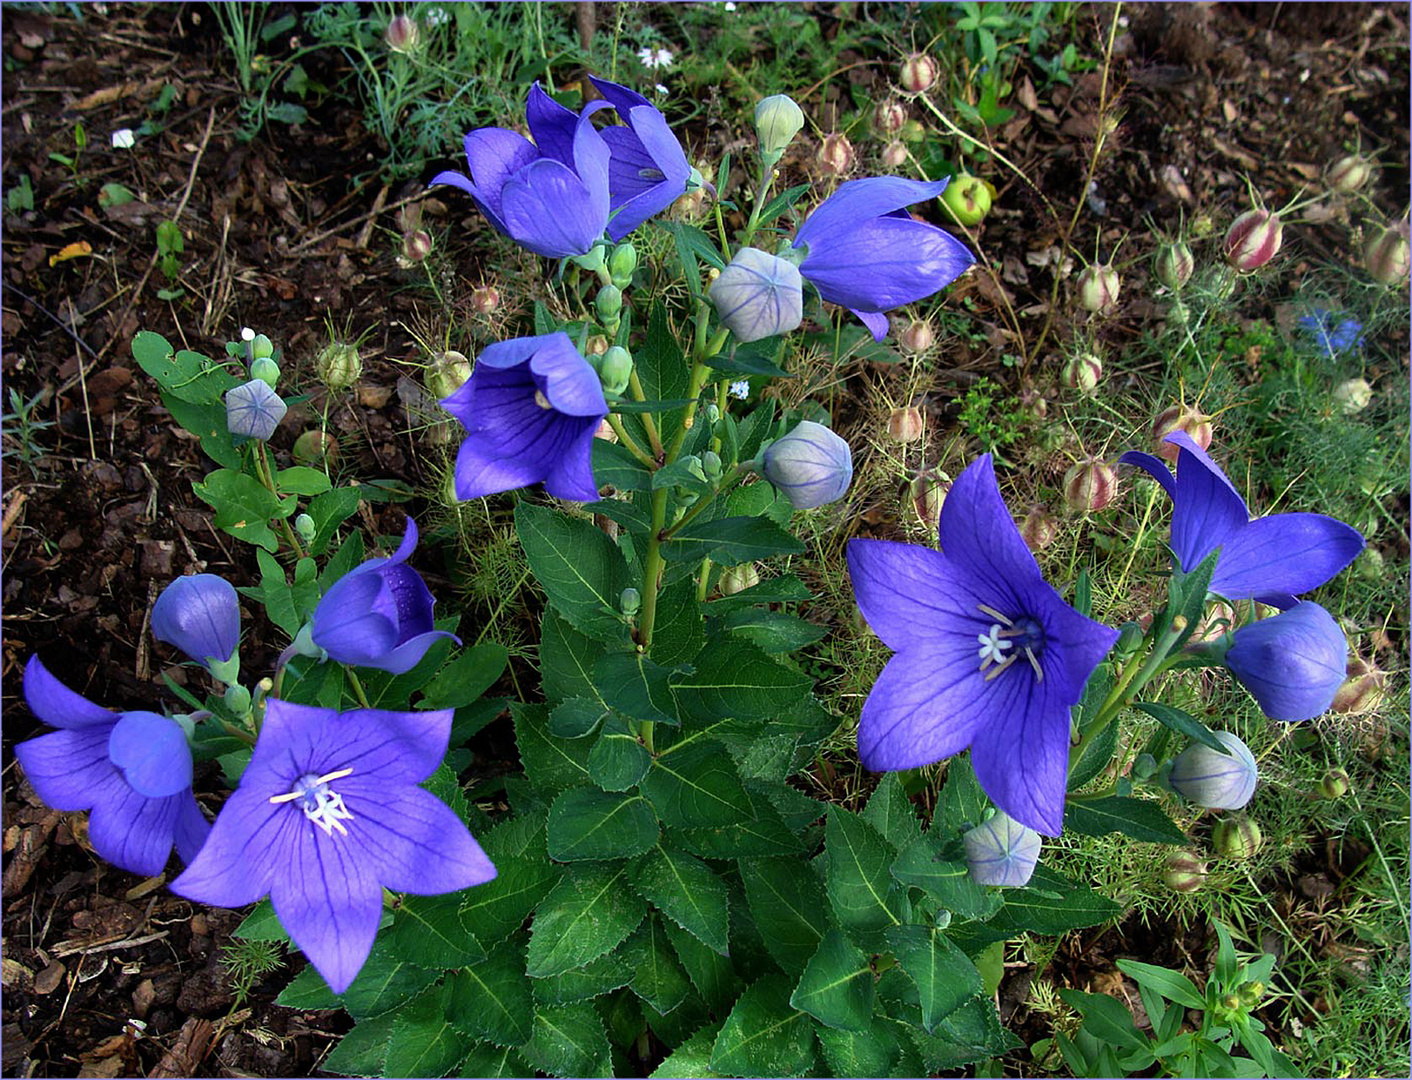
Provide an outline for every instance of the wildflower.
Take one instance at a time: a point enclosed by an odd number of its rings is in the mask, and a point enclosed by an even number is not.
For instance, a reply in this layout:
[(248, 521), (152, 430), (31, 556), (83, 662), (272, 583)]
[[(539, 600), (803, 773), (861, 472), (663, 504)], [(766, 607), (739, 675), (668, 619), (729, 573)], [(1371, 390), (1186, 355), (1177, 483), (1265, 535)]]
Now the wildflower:
[(1168, 782), (1174, 791), (1198, 806), (1213, 809), (1238, 810), (1247, 805), (1252, 797), (1258, 778), (1258, 770), (1254, 757), (1245, 743), (1232, 733), (1223, 730), (1211, 733), (1230, 753), (1223, 753), (1202, 743), (1194, 742), (1173, 760)]
[(192, 659), (203, 665), (221, 682), (232, 682), (239, 668), (238, 653), (240, 626), (239, 600), (235, 588), (221, 577), (211, 574), (197, 574), (178, 578), (170, 583), (157, 598), (151, 613), (151, 629), (156, 639), (175, 646)]
[(135, 135), (132, 129), (128, 128), (122, 128), (112, 132), (110, 138), (111, 144), (113, 148), (124, 149), (132, 149), (135, 145)]
[(468, 434), (460, 449), (455, 468), (455, 495), (463, 500), (543, 482), (550, 495), (569, 500), (594, 501), (599, 497), (590, 466), (593, 434), (609, 411), (597, 373), (575, 347), (567, 334), (561, 331), (545, 335), (494, 343), (481, 352), (470, 380), (440, 404), (463, 424)]
[(760, 472), (777, 488), (783, 492), (795, 509), (810, 509), (838, 500), (847, 489), (852, 479), (851, 449), (843, 439), (823, 425), (807, 420), (801, 422), (786, 435), (769, 444), (761, 455)]
[(623, 86), (601, 79), (589, 79), (627, 126), (607, 126), (600, 133), (610, 150), (608, 180), (612, 217), (607, 226), (609, 235), (616, 243), (654, 215), (668, 207), (686, 191), (691, 168), (676, 137), (671, 131), (663, 114), (643, 96)]
[(898, 177), (877, 177), (845, 182), (811, 214), (799, 230), (793, 246), (808, 252), (799, 267), (801, 275), (817, 288), (822, 299), (845, 306), (860, 318), (879, 342), (886, 336), (890, 325), (882, 312), (930, 296), (952, 282), (975, 261), (962, 243), (938, 227), (911, 219), (904, 207), (940, 194), (948, 181), (913, 181)]
[(637, 56), (642, 65), (649, 70), (673, 66), (674, 54), (671, 50), (664, 48), (655, 49), (646, 46), (638, 51)]
[(70, 811), (89, 810), (89, 841), (100, 856), (122, 869), (152, 877), (162, 872), (174, 844), (182, 860), (194, 860), (210, 829), (191, 791), (192, 759), (185, 733), (176, 720), (145, 711), (119, 713), (97, 706), (55, 679), (36, 656), (30, 658), (23, 676), (24, 697), (36, 718), (60, 730), (15, 745), (15, 754), (40, 799), (56, 810)]
[(1361, 351), (1363, 345), (1362, 324), (1353, 318), (1341, 318), (1335, 328), (1334, 324), (1335, 316), (1327, 309), (1317, 307), (1298, 320), (1298, 325), (1307, 331), (1310, 339), (1321, 355), (1331, 359), (1343, 352), (1352, 351)]
[(277, 393), (263, 380), (255, 378), (228, 391), (225, 396), (227, 415), (227, 426), (231, 435), (268, 441), (287, 411), (287, 406)]
[(1221, 550), (1209, 590), (1228, 600), (1273, 597), (1292, 597), (1320, 586), (1350, 564), (1366, 544), (1358, 531), (1335, 519), (1315, 513), (1280, 513), (1251, 520), (1245, 502), (1216, 463), (1186, 432), (1178, 430), (1165, 435), (1165, 442), (1179, 447), (1179, 460), (1175, 479), (1158, 457), (1137, 451), (1126, 452), (1119, 461), (1140, 467), (1157, 479), (1174, 503), (1170, 542), (1180, 568), (1187, 573), (1195, 569), (1212, 551)]
[(968, 831), (962, 838), (970, 875), (978, 884), (1013, 887), (1026, 885), (1032, 876), (1039, 857), (1041, 842), (1039, 834), (1002, 813), (998, 813), (979, 826)]
[(608, 104), (592, 101), (578, 116), (552, 99), (536, 82), (531, 88), (527, 102), (527, 121), (534, 143), (509, 129), (491, 127), (474, 130), (465, 136), (464, 145), (471, 177), (449, 170), (435, 176), (430, 185), (452, 185), (469, 193), (493, 227), (534, 253), (553, 258), (586, 254), (602, 235), (609, 215), (609, 145), (592, 124), (591, 114)]
[(338, 579), (321, 598), (312, 616), (311, 637), (314, 644), (337, 662), (402, 674), (417, 665), (434, 642), (454, 635), (433, 629), (434, 600), (419, 574), (405, 564), (418, 542), (418, 529), (409, 516), (404, 537), (393, 557), (368, 559)]
[(1315, 718), (1328, 710), (1346, 678), (1347, 640), (1337, 623), (1327, 611), (1315, 602), (1303, 601), (1277, 615), (1245, 625), (1234, 632), (1232, 643), (1224, 655), (1224, 663), (1257, 701), (1263, 713), (1272, 719), (1291, 721)]
[(669, 88), (665, 85), (661, 83), (654, 83), (654, 92), (660, 96), (666, 96), (669, 92)]
[(748, 379), (740, 379), (731, 382), (728, 388), (728, 393), (739, 400), (747, 400), (750, 394), (750, 384)]
[(712, 284), (709, 295), (723, 324), (732, 331), (739, 342), (746, 343), (792, 331), (801, 324), (803, 316), (803, 285), (799, 270), (793, 263), (748, 246), (737, 251), (732, 261)]
[(857, 739), (864, 766), (874, 770), (899, 770), (931, 764), (970, 746), (972, 763), (981, 786), (1001, 810), (1021, 824), (1048, 835), (1058, 835), (1062, 824), (1069, 748), (1070, 706), (1078, 701), (1090, 674), (1117, 640), (1118, 632), (1076, 613), (1044, 579), (1000, 496), (989, 454), (972, 463), (953, 483), (939, 514), (940, 550), (889, 541), (853, 540), (846, 552), (857, 602), (872, 629), (895, 652), (864, 703)]
[(421, 895), (449, 893), (494, 879), (496, 870), (455, 812), (417, 785), (437, 769), (447, 750), (453, 710), (402, 712), (365, 709), (342, 712), (269, 699), (260, 738), (236, 791), (226, 802), (203, 849), (170, 887), (188, 899), (223, 907), (242, 907), (269, 895), (283, 927), (336, 994), (346, 990), (367, 958), (383, 912), (382, 888)]

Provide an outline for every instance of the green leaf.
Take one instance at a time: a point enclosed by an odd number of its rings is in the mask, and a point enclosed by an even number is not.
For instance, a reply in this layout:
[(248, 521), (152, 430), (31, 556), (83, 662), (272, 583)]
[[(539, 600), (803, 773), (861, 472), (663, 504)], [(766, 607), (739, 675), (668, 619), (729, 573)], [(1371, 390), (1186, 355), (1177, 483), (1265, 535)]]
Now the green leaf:
[(595, 482), (600, 488), (604, 485), (610, 485), (621, 492), (651, 490), (653, 475), (625, 446), (607, 440), (595, 438), (592, 443), (592, 474)]
[(806, 183), (792, 186), (779, 193), (762, 208), (759, 219), (759, 225), (766, 225), (796, 203), (800, 197), (811, 189), (811, 184)]
[(680, 253), (684, 248), (711, 266), (719, 270), (725, 269), (726, 265), (718, 249), (707, 233), (698, 227), (684, 222), (661, 222), (662, 226), (672, 233), (675, 239)]
[(722, 956), (728, 955), (728, 898), (725, 886), (711, 868), (696, 858), (660, 843), (634, 865), (631, 871), (632, 884), (642, 896), (677, 924)]
[(821, 639), (827, 630), (793, 614), (756, 608), (733, 611), (721, 621), (722, 628), (751, 642), (767, 653), (786, 654), (795, 652)]
[(821, 941), (817, 950), (807, 963), (798, 984), (789, 1000), (789, 1004), (808, 1013), (827, 1027), (857, 1032), (870, 1028), (874, 1001), (874, 975), (869, 958), (838, 929), (830, 929)]
[(548, 722), (549, 733), (554, 737), (571, 740), (581, 738), (591, 733), (605, 717), (612, 716), (612, 711), (603, 707), (602, 702), (595, 702), (579, 696), (562, 701), (550, 711)]
[(608, 705), (630, 718), (677, 726), (676, 703), (668, 682), (669, 671), (639, 653), (609, 652), (594, 665), (594, 680)]
[(1083, 835), (1100, 836), (1116, 832), (1140, 841), (1181, 845), (1187, 842), (1186, 834), (1172, 822), (1156, 803), (1149, 800), (1130, 797), (1111, 796), (1097, 799), (1070, 800), (1065, 807), (1064, 826)]
[(259, 591), (251, 590), (245, 595), (254, 595), (264, 606), (268, 617), (292, 639), (303, 624), (296, 610), (292, 592), (284, 569), (272, 554), (261, 548), (257, 548), (256, 554), (261, 576)]
[(860, 815), (863, 821), (870, 825), (885, 838), (890, 845), (899, 851), (922, 836), (922, 828), (915, 809), (907, 795), (898, 773), (893, 772), (885, 775), (873, 792)]
[(799, 836), (789, 829), (773, 806), (765, 801), (750, 800), (752, 817), (748, 819), (740, 818), (709, 828), (685, 828), (678, 834), (682, 844), (695, 854), (707, 858), (745, 858), (792, 855), (801, 851), (804, 845)]
[(248, 940), (289, 942), (290, 938), (275, 914), (271, 901), (267, 898), (260, 901), (242, 921), (233, 933), (234, 936)]
[(931, 1033), (938, 1023), (965, 1003), (967, 999), (983, 992), (982, 979), (974, 964), (942, 931), (919, 925), (906, 925), (887, 929), (885, 934), (900, 967), (917, 984), (923, 1027)]
[[(634, 350), (635, 365), (646, 399), (650, 402), (683, 399), (690, 388), (689, 372), (682, 349), (669, 323), (665, 305), (656, 302), (649, 313), (646, 338), (641, 346)], [(671, 431), (679, 424), (683, 414), (680, 409), (674, 409), (661, 420), (661, 430)]]
[(667, 938), (663, 924), (656, 918), (650, 915), (629, 944), (628, 952), (639, 956), (630, 985), (633, 992), (660, 1014), (667, 1015), (687, 1000), (693, 988)]
[(525, 1059), (537, 1068), (552, 1075), (572, 1077), (606, 1077), (611, 1075), (610, 1045), (599, 1014), (590, 1002), (558, 1006), (536, 1006), (533, 1015), (533, 1034), (521, 1049)]
[(610, 714), (588, 757), (588, 769), (591, 781), (606, 791), (624, 791), (639, 784), (650, 768), (652, 759), (639, 737), (622, 717)]
[(1146, 1040), (1136, 1028), (1129, 1010), (1113, 998), (1106, 995), (1089, 993), (1064, 987), (1058, 989), (1059, 997), (1084, 1016), (1084, 1025), (1091, 1034), (1108, 1044), (1128, 1050), (1140, 1050), (1146, 1047)]
[(730, 637), (710, 639), (697, 660), (695, 672), (673, 674), (671, 684), (685, 717), (689, 715), (704, 723), (711, 723), (725, 716), (746, 720), (764, 720), (789, 710), (809, 691), (812, 681), (808, 675), (779, 664), (753, 645)]
[(423, 689), (423, 697), (416, 707), (423, 709), (461, 708), (477, 700), (498, 681), (508, 662), (508, 650), (500, 644), (487, 642), (466, 649), (441, 668), (436, 675)]
[(365, 1019), (358, 1023), (340, 1039), (338, 1044), (320, 1067), (332, 1073), (357, 1077), (383, 1077), (389, 1044), (396, 1021), (396, 1013), (388, 1013), (381, 1016)]
[(804, 549), (803, 544), (772, 521), (759, 517), (728, 517), (711, 520), (697, 519), (672, 536), (671, 542), (663, 547), (663, 554), (670, 561), (698, 561), (706, 556), (727, 565), (760, 560), (774, 556), (800, 554)]
[(545, 695), (553, 703), (575, 696), (603, 702), (593, 680), (593, 666), (598, 657), (603, 654), (603, 646), (577, 631), (565, 620), (559, 617), (550, 609), (545, 612), (541, 628), (540, 663)]
[(536, 908), (528, 954), (528, 972), (531, 977), (546, 977), (583, 965), (617, 946), (641, 923), (646, 908), (635, 891), (628, 886), (627, 864), (612, 864), (604, 866), (572, 867)]
[(695, 936), (669, 918), (664, 923), (667, 935), (675, 950), (676, 954), (697, 992), (707, 1007), (716, 1015), (724, 1015), (739, 992), (741, 982), (730, 959), (714, 951)]
[(520, 816), (498, 824), (482, 838), (483, 848), (497, 868), (497, 876), (489, 882), (459, 894), (463, 920), (486, 946), (502, 941), (519, 929), (530, 912), (560, 879), (562, 871), (547, 861), (544, 818), (535, 816)]
[(291, 466), (276, 471), (276, 487), (284, 494), (293, 494), (309, 497), (313, 497), (329, 492), (332, 486), (329, 478), (323, 471), (306, 466)]
[(548, 850), (550, 858), (559, 861), (605, 860), (635, 856), (653, 847), (659, 834), (659, 825), (651, 807), (641, 795), (628, 795), (606, 792), (590, 786), (565, 791), (557, 797), (551, 807), (548, 822)]
[(1099, 924), (1122, 914), (1122, 908), (1088, 888), (1077, 884), (1044, 866), (1038, 866), (1027, 888), (1004, 890), (1004, 906), (990, 919), (990, 925), (997, 930), (1026, 930), (1046, 934), (1060, 934), (1071, 930)]
[(630, 583), (626, 563), (616, 545), (589, 521), (523, 501), (515, 509), (516, 526), (529, 566), (557, 611), (582, 632), (602, 641), (624, 640), (627, 631), (618, 607), (621, 591)]
[(1120, 971), (1131, 977), (1141, 986), (1149, 987), (1166, 999), (1188, 1008), (1204, 1009), (1206, 1005), (1204, 999), (1192, 981), (1182, 973), (1151, 964), (1121, 958), (1115, 961)]
[(183, 401), (198, 405), (219, 403), (226, 392), (242, 382), (203, 355), (185, 349), (177, 351), (160, 335), (150, 331), (140, 331), (133, 339), (131, 346), (133, 357), (146, 373), (155, 379), (164, 391)]
[(714, 372), (723, 375), (755, 375), (773, 378), (788, 378), (791, 374), (775, 362), (781, 356), (782, 336), (773, 336), (744, 344), (733, 341), (728, 349), (707, 360)]
[(627, 943), (582, 966), (549, 977), (533, 979), (534, 1000), (547, 1004), (556, 1005), (595, 998), (627, 985), (632, 976), (632, 969), (627, 960), (625, 950), (632, 941), (630, 937)]
[(670, 1053), (650, 1075), (651, 1080), (715, 1080), (722, 1075), (711, 1070), (710, 1065), (711, 1052), (719, 1030), (719, 1025), (710, 1025), (697, 1032)]
[(716, 1040), (711, 1057), (711, 1069), (725, 1074), (752, 1077), (782, 1077), (803, 1075), (814, 1059), (812, 1026), (806, 1014), (789, 1005), (791, 981), (782, 976), (766, 976), (746, 990), (733, 1008)]
[(180, 399), (168, 391), (162, 390), (161, 397), (163, 404), (181, 427), (199, 437), (202, 450), (213, 460), (225, 468), (240, 469), (242, 461), (240, 452), (235, 448), (227, 426), (227, 413), (224, 403), (220, 401), (202, 404), (196, 404)]
[[(1097, 776), (1112, 762), (1118, 739), (1119, 725), (1111, 722), (1101, 731), (1085, 749), (1078, 762), (1070, 771), (1067, 790), (1071, 792), (1077, 792), (1086, 784)], [(1100, 676), (1096, 673), (1090, 684)]]
[(463, 919), (460, 907), (462, 897), (453, 893), (429, 897), (417, 895), (406, 896), (395, 914), (393, 925), (382, 933), (382, 939), (389, 952), (395, 957), (426, 968), (443, 969), (477, 961), (485, 956), (485, 951), (473, 935), (472, 927)]
[(894, 1069), (902, 1054), (902, 1046), (895, 1026), (884, 1019), (875, 1017), (865, 1030), (858, 1032), (845, 1031), (828, 1028), (816, 1028), (815, 1032), (832, 1075), (838, 1077), (882, 1077), (894, 1075), (920, 1075), (920, 1070), (913, 1072), (899, 1072)]
[(478, 1043), (472, 1047), (454, 1074), (459, 1077), (478, 1078), (485, 1080), (493, 1078), (517, 1078), (529, 1076), (532, 1070), (515, 1048), (507, 1047), (496, 1047), (487, 1043)]
[(315, 537), (309, 546), (311, 554), (318, 555), (323, 553), (340, 525), (355, 513), (361, 498), (361, 489), (355, 485), (335, 488), (315, 497), (308, 503), (307, 510), (316, 527)]
[(1166, 727), (1195, 741), (1203, 744), (1224, 754), (1230, 752), (1203, 723), (1183, 710), (1159, 702), (1133, 702), (1134, 707), (1157, 720)]
[(825, 849), (828, 855), (826, 880), (829, 899), (842, 927), (854, 932), (868, 932), (898, 925), (896, 888), (889, 874), (895, 855), (879, 833), (855, 814), (830, 805), (825, 835)]
[(529, 979), (524, 971), (524, 954), (522, 949), (502, 946), (480, 961), (465, 966), (451, 978), (448, 1017), (461, 1034), (502, 1046), (517, 1046), (528, 1040), (531, 1034), (530, 1018), (534, 1003)]
[(941, 1022), (933, 1035), (914, 1029), (913, 1034), (929, 1072), (938, 1072), (1000, 1056), (1022, 1044), (1001, 1024), (994, 1004), (988, 997), (974, 997)]
[(383, 1069), (386, 1077), (433, 1077), (443, 1075), (460, 1061), (464, 1053), (463, 1039), (447, 1019), (446, 1005), (451, 986), (443, 985), (429, 989), (396, 1011)]
[(548, 711), (545, 705), (512, 703), (511, 710), (519, 751), (527, 777), (536, 790), (546, 797), (552, 796), (566, 789), (590, 782), (587, 763), (590, 748), (586, 740), (566, 740), (553, 737), (548, 730)]
[(730, 596), (721, 596), (707, 602), (704, 609), (708, 615), (714, 616), (763, 603), (785, 603), (812, 600), (812, 593), (797, 576), (790, 572), (776, 577), (763, 579), (760, 583)]
[(705, 640), (704, 624), (699, 605), (696, 600), (696, 584), (690, 577), (663, 588), (659, 594), (651, 651), (652, 661), (665, 668), (674, 668), (693, 661), (701, 651)]
[(322, 1009), (342, 1006), (357, 1020), (386, 1013), (397, 1008), (437, 980), (441, 973), (410, 964), (394, 957), (379, 937), (354, 981), (341, 997), (333, 995), (315, 968), (310, 964), (280, 994), (276, 1003), (299, 1009)]
[(811, 867), (794, 858), (740, 859), (740, 871), (751, 915), (770, 955), (789, 973), (802, 972), (832, 925), (823, 885)]
[[(192, 486), (194, 494), (216, 510), (213, 521), (215, 526), (238, 538), (260, 546), (273, 553), (278, 551), (278, 540), (268, 526), (269, 521), (277, 516), (287, 516), (285, 505), (254, 478), (231, 469), (221, 469), (208, 474), (204, 482), (195, 482)], [(287, 510), (292, 512), (295, 500), (290, 496)]]
[(922, 889), (943, 908), (964, 917), (986, 919), (996, 912), (1003, 902), (1000, 894), (977, 884), (971, 877), (958, 844), (955, 858), (943, 859), (943, 847), (934, 834), (929, 833), (905, 847), (890, 869), (891, 875), (904, 884)]
[(989, 802), (976, 779), (971, 763), (967, 758), (954, 757), (947, 762), (945, 783), (929, 831), (937, 834), (939, 823), (942, 827), (942, 839), (948, 832), (958, 836), (981, 823)]
[(715, 740), (699, 739), (683, 745), (680, 749), (670, 748), (658, 755), (640, 785), (640, 790), (651, 802), (661, 820), (667, 825), (682, 828), (721, 826), (728, 827), (753, 816), (752, 804), (740, 782), (734, 764), (723, 746)]

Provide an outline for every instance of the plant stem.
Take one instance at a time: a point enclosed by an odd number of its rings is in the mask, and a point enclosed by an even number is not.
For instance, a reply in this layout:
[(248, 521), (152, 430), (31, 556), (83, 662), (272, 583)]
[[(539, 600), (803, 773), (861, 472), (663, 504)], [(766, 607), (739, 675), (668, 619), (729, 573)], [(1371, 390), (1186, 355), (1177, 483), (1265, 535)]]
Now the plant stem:
[(626, 448), (643, 464), (650, 470), (656, 470), (657, 462), (644, 450), (637, 443), (626, 430), (619, 416), (615, 414), (610, 414), (607, 419), (610, 426), (617, 436), (621, 444)]
[(345, 673), (357, 699), (363, 708), (371, 708), (370, 704), (365, 691), (360, 681), (351, 667), (345, 666)]
[[(642, 422), (647, 433), (652, 450), (658, 461), (663, 461), (664, 451), (656, 423), (651, 413), (642, 413)], [(639, 402), (647, 400), (637, 373), (634, 366), (629, 381), (629, 388), (635, 400)]]
[[(280, 498), (266, 454), (264, 442), (256, 440), (255, 446), (256, 471), (261, 482), (276, 498)], [(306, 558), (306, 553), (289, 523), (287, 516), (278, 519), (285, 539), (298, 558)]]
[(662, 531), (662, 541), (668, 541), (716, 499), (734, 487), (749, 471), (737, 464), (709, 497), (701, 499), (687, 510), (674, 524)]
[(1139, 656), (1130, 659), (1116, 683), (1103, 702), (1093, 722), (1070, 752), (1070, 768), (1078, 762), (1087, 748), (1130, 702), (1132, 696), (1140, 690), (1167, 665), (1169, 650), (1187, 629), (1187, 619), (1178, 614), (1161, 636), (1157, 639), (1148, 655), (1139, 664)]

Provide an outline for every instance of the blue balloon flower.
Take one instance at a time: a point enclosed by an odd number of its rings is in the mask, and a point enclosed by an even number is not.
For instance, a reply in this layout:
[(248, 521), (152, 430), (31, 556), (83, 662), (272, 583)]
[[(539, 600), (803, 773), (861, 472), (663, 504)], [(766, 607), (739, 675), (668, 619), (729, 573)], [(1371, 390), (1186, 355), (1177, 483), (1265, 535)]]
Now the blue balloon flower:
[(1246, 806), (1252, 798), (1258, 779), (1257, 763), (1247, 745), (1234, 734), (1225, 730), (1211, 733), (1230, 753), (1223, 753), (1202, 743), (1194, 742), (1173, 760), (1168, 782), (1175, 792), (1199, 806), (1211, 809), (1237, 810)]
[(1012, 887), (1025, 886), (1032, 876), (1040, 855), (1041, 839), (1037, 832), (1020, 824), (1003, 813), (997, 813), (987, 821), (965, 833), (962, 838), (969, 872), (974, 881), (982, 885)]
[(825, 426), (808, 420), (801, 422), (787, 434), (768, 445), (761, 456), (760, 472), (777, 488), (783, 492), (796, 509), (810, 509), (835, 501), (844, 494), (852, 480), (851, 450), (846, 441)]
[(1209, 590), (1230, 600), (1261, 598), (1285, 607), (1293, 603), (1293, 597), (1318, 587), (1350, 564), (1366, 544), (1359, 532), (1336, 519), (1315, 513), (1280, 513), (1251, 520), (1246, 504), (1219, 466), (1185, 431), (1175, 431), (1164, 439), (1180, 448), (1176, 477), (1158, 457), (1133, 450), (1121, 455), (1120, 462), (1138, 466), (1153, 476), (1164, 488), (1174, 504), (1170, 543), (1182, 571), (1191, 572), (1214, 550), (1221, 549)]
[(591, 466), (592, 439), (609, 410), (598, 375), (565, 332), (547, 334), (491, 344), (479, 356), (470, 379), (440, 404), (463, 424), (468, 434), (457, 456), (454, 487), (457, 498), (464, 500), (544, 482), (545, 488), (554, 497), (578, 501), (596, 501), (598, 493)]
[(39, 797), (52, 808), (64, 811), (90, 810), (89, 841), (100, 856), (120, 868), (148, 876), (160, 874), (174, 845), (183, 861), (194, 860), (210, 829), (192, 793), (192, 758), (184, 730), (174, 719), (143, 711), (120, 713), (99, 707), (60, 683), (34, 656), (24, 671), (23, 688), (28, 706), (40, 720), (60, 730), (17, 744), (15, 754)]
[(170, 887), (181, 896), (214, 906), (240, 908), (269, 895), (281, 924), (336, 994), (347, 990), (369, 954), (383, 911), (383, 888), (424, 896), (452, 892), (492, 880), (497, 871), (459, 817), (440, 800), (418, 786), (439, 766), (447, 750), (453, 711), (398, 712), (366, 709), (341, 712), (269, 699), (259, 740), (235, 792), (226, 802), (203, 849)]
[(616, 242), (626, 236), (649, 218), (668, 207), (685, 192), (691, 169), (678, 140), (671, 131), (663, 114), (643, 96), (625, 87), (608, 81), (590, 77), (592, 83), (627, 125), (606, 127), (599, 132), (610, 148), (609, 175), (610, 207), (614, 214), (607, 226), (609, 236)]
[(554, 258), (586, 254), (603, 235), (610, 211), (609, 178), (610, 147), (591, 122), (591, 114), (609, 103), (593, 102), (578, 115), (554, 101), (536, 82), (528, 94), (526, 117), (534, 142), (511, 130), (493, 127), (474, 130), (465, 136), (464, 145), (471, 177), (449, 170), (434, 176), (430, 186), (451, 185), (468, 192), (494, 228), (534, 253)]
[(816, 288), (823, 299), (849, 308), (881, 342), (890, 327), (883, 312), (931, 296), (959, 277), (976, 260), (964, 245), (939, 227), (912, 219), (904, 207), (941, 194), (948, 181), (926, 182), (894, 177), (876, 177), (845, 182), (811, 214), (799, 230), (793, 246), (808, 248), (799, 270)]
[(892, 541), (852, 540), (846, 550), (856, 601), (872, 629), (895, 652), (863, 704), (857, 742), (863, 765), (874, 770), (901, 770), (929, 764), (969, 748), (978, 783), (1000, 809), (1018, 822), (1047, 835), (1058, 835), (1062, 828), (1070, 738), (1070, 707), (1077, 702), (1091, 673), (1117, 640), (1118, 632), (1079, 614), (1045, 581), (1001, 497), (989, 454), (970, 464), (954, 482), (940, 511), (938, 550)]
[(182, 650), (187, 656), (208, 668), (223, 681), (232, 681), (234, 674), (230, 665), (236, 658), (240, 632), (239, 600), (235, 588), (221, 577), (211, 574), (197, 574), (174, 579), (158, 597), (151, 612), (152, 636)]
[(1224, 655), (1224, 663), (1257, 701), (1264, 714), (1272, 719), (1290, 721), (1311, 719), (1327, 711), (1346, 678), (1348, 648), (1345, 635), (1330, 614), (1318, 604), (1304, 600), (1277, 615), (1245, 625), (1234, 632), (1231, 645)]
[(418, 531), (414, 521), (408, 517), (405, 536), (393, 557), (368, 559), (338, 579), (321, 598), (312, 617), (311, 639), (335, 661), (402, 674), (418, 664), (434, 642), (445, 637), (460, 642), (451, 633), (433, 629), (434, 599), (418, 572), (404, 564), (417, 545)]

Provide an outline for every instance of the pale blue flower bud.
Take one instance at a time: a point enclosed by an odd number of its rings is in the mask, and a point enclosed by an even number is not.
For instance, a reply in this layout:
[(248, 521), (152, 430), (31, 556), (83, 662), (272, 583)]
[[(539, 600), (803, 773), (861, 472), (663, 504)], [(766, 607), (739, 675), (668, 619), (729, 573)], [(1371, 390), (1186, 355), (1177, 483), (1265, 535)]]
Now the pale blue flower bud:
[(1251, 752), (1244, 742), (1230, 732), (1220, 731), (1212, 733), (1231, 753), (1224, 754), (1201, 743), (1194, 743), (1174, 759), (1168, 781), (1173, 790), (1198, 806), (1214, 809), (1238, 810), (1247, 805), (1254, 793), (1258, 775), (1257, 765)]
[(995, 816), (962, 836), (970, 875), (978, 884), (1013, 887), (1025, 885), (1032, 876), (1039, 857), (1041, 840), (1037, 832), (1015, 821), (1002, 812), (997, 812)]
[(255, 378), (228, 391), (225, 396), (228, 429), (232, 435), (263, 440), (269, 439), (287, 411), (287, 406), (275, 391), (265, 381)]
[(731, 263), (711, 286), (710, 297), (723, 324), (734, 333), (739, 342), (746, 343), (792, 331), (801, 324), (803, 316), (802, 279), (797, 267), (787, 261), (755, 248), (743, 248), (737, 252)]
[(777, 163), (792, 140), (804, 126), (805, 118), (799, 105), (787, 95), (779, 94), (765, 98), (756, 105), (755, 122), (762, 157), (771, 165)]
[(852, 477), (851, 450), (844, 440), (823, 425), (810, 421), (801, 421), (791, 432), (767, 446), (761, 457), (761, 471), (768, 480), (784, 493), (796, 509), (808, 509), (824, 505), (840, 498), (848, 488)]

